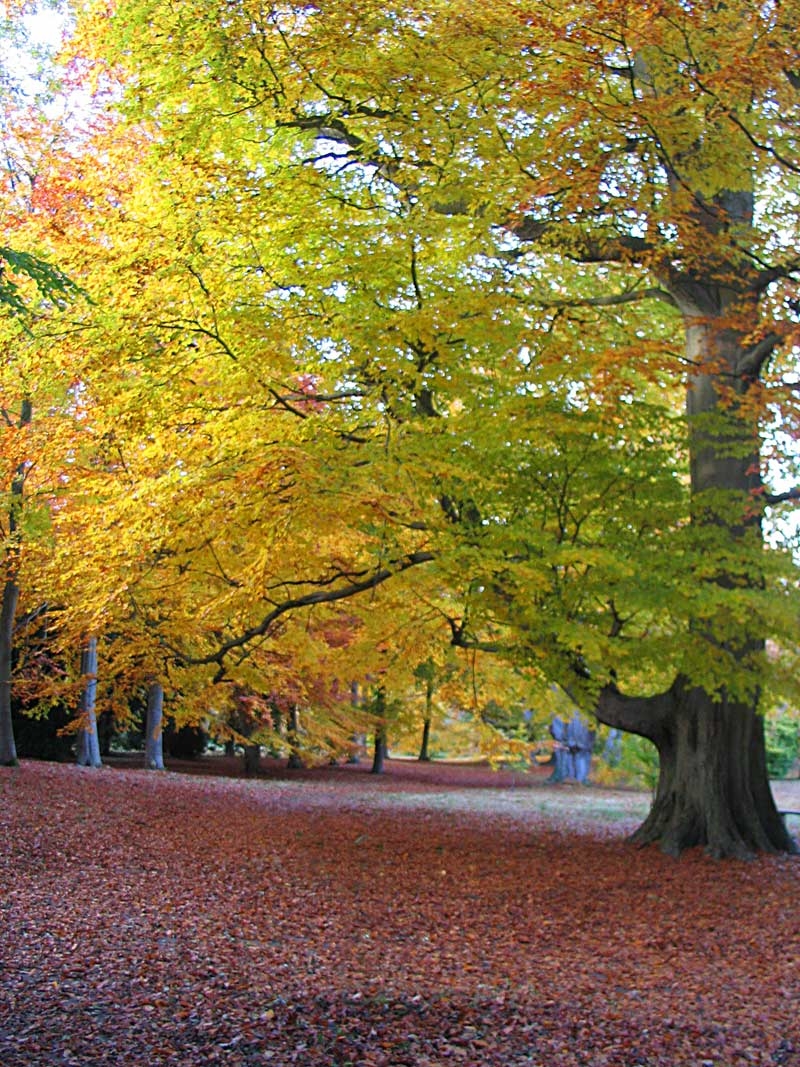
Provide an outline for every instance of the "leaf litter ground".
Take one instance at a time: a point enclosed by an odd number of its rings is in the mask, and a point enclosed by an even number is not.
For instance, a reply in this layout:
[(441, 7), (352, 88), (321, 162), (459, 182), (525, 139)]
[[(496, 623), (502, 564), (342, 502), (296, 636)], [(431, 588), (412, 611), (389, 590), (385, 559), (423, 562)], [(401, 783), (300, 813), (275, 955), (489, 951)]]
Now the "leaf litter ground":
[(201, 1064), (391, 1067), (499, 1067), (800, 1065), (800, 862), (786, 857), (714, 864), (695, 851), (674, 862), (654, 850), (636, 851), (623, 841), (647, 807), (646, 796), (629, 792), (543, 785), (542, 775), (392, 762), (381, 779), (360, 768), (331, 768), (292, 775), (273, 766), (255, 781), (207, 774), (227, 764), (205, 760), (194, 775), (32, 763), (0, 771), (0, 1064), (5, 1067)]

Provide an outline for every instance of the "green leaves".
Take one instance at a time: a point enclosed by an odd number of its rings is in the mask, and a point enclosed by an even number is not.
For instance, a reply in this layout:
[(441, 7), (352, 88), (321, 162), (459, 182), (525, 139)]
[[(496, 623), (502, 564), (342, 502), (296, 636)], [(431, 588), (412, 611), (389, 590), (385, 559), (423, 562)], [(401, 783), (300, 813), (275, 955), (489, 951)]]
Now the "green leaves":
[(67, 275), (56, 266), (28, 252), (17, 251), (7, 246), (0, 246), (0, 305), (13, 315), (22, 317), (29, 315), (36, 310), (34, 301), (38, 298), (61, 309), (83, 292)]

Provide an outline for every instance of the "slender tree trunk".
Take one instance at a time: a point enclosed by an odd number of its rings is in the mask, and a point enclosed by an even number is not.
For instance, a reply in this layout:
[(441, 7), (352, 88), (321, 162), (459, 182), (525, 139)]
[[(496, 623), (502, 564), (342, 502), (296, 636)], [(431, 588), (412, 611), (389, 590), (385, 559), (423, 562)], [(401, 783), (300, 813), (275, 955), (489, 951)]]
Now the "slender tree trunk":
[(12, 684), (13, 648), (14, 620), (19, 596), (19, 588), (14, 580), (9, 577), (4, 584), (0, 614), (0, 765), (13, 766), (18, 762), (14, 736), (11, 704)]
[(261, 768), (260, 762), (261, 758), (260, 744), (249, 744), (244, 747), (244, 770), (246, 776), (254, 776), (258, 774)]
[(377, 727), (375, 732), (373, 761), (370, 774), (383, 774), (385, 767), (385, 762), (388, 744), (387, 745), (386, 726), (382, 723)]
[[(286, 728), (285, 717), (278, 706), (271, 702), (269, 713), (270, 724), (273, 734), (283, 738), (286, 733)], [(274, 758), (280, 757), (282, 750), (280, 743), (273, 737), (268, 743), (266, 747), (267, 755)]]
[(430, 762), (429, 747), (432, 715), (433, 682), (429, 679), (426, 683), (425, 706), (425, 710), (423, 722), (423, 731), (421, 745), (418, 760), (422, 762)]
[(431, 719), (426, 717), (423, 721), (423, 730), (421, 744), (418, 761), (422, 762), (426, 762), (430, 761), (429, 749), (429, 745), (431, 725)]
[[(352, 738), (353, 748), (347, 760), (347, 764), (356, 765), (360, 763), (359, 746), (363, 745), (363, 736), (357, 735)], [(362, 699), (361, 688), (358, 682), (353, 681), (350, 685), (351, 705), (354, 709), (358, 707), (362, 704)]]
[(97, 722), (99, 750), (102, 759), (111, 755), (111, 748), (116, 730), (115, 724), (112, 716), (105, 716)]
[(90, 638), (81, 658), (81, 672), (86, 681), (80, 704), (81, 724), (78, 732), (77, 751), (77, 762), (79, 766), (101, 767), (102, 763), (100, 755), (95, 707), (97, 668), (97, 638)]
[[(18, 515), (22, 502), (26, 472), (25, 465), (21, 464), (16, 471), (10, 488), (11, 497), (8, 515), (8, 541), (5, 553), (5, 570), (0, 619), (0, 765), (13, 766), (18, 762), (14, 737), (11, 707), (13, 658), (13, 641), (16, 612), (20, 591), (17, 579), (19, 548)], [(30, 424), (32, 417), (32, 404), (28, 398), (22, 400), (18, 424), (20, 429)]]
[(151, 770), (165, 770), (163, 756), (163, 687), (160, 682), (154, 682), (149, 685), (147, 697), (145, 767)]
[(388, 745), (387, 727), (385, 715), (386, 707), (386, 699), (384, 690), (379, 688), (375, 698), (375, 707), (376, 721), (374, 737), (374, 748), (373, 761), (370, 774), (383, 774)]
[(300, 731), (299, 712), (296, 705), (292, 705), (289, 714), (289, 718), (287, 730), (287, 737), (290, 747), (290, 752), (287, 764), (288, 769), (302, 769), (303, 765), (299, 752), (299, 735)]

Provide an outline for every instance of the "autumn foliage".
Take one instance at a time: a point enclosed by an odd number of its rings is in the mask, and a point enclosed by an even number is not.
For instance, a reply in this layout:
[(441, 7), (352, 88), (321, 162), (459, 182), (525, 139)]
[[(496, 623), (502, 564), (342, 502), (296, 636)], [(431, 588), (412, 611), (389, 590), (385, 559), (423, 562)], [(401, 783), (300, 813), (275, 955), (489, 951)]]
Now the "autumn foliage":
[[(661, 772), (652, 812), (637, 838), (677, 854), (700, 843), (717, 857), (793, 848), (768, 789), (761, 712), (797, 696), (795, 529), (788, 516), (798, 497), (796, 127), (798, 100), (794, 5), (689, 2), (528, 5), (509, 0), (478, 11), (474, 3), (262, 5), (243, 0), (198, 6), (191, 0), (86, 3), (76, 13), (49, 105), (6, 99), (9, 173), (2, 195), (15, 242), (58, 264), (77, 288), (58, 300), (28, 272), (21, 315), (2, 319), (9, 371), (2, 383), (6, 413), (30, 410), (31, 457), (20, 459), (17, 432), (4, 435), (4, 492), (31, 524), (15, 531), (5, 619), (47, 616), (42, 642), (64, 676), (44, 679), (43, 699), (74, 699), (79, 650), (91, 635), (103, 664), (98, 706), (126, 724), (138, 693), (161, 686), (169, 716), (226, 730), (241, 695), (265, 713), (247, 729), (269, 739), (271, 705), (300, 710), (312, 751), (386, 723), (346, 698), (359, 685), (381, 701), (405, 698), (421, 665), (461, 654), (457, 678), (472, 677), (474, 714), (485, 725), (483, 688), (542, 711), (556, 686), (608, 726), (644, 736), (658, 748)], [(2, 685), (13, 657), (5, 647)]]

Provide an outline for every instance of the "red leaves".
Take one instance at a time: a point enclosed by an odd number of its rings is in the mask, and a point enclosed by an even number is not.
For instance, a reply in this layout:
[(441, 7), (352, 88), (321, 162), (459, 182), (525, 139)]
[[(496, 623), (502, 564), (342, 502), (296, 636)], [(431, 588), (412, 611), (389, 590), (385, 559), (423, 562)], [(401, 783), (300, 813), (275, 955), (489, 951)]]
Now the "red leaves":
[[(0, 802), (5, 836), (0, 854), (0, 1062), (6, 1067), (44, 1063), (285, 1065), (381, 1067), (643, 1065), (791, 1065), (800, 1054), (800, 920), (796, 908), (800, 866), (788, 859), (717, 865), (692, 852), (678, 864), (654, 852), (635, 852), (621, 842), (624, 830), (573, 813), (571, 832), (562, 826), (567, 806), (610, 804), (612, 795), (601, 790), (543, 789), (538, 778), (514, 777), (515, 788), (485, 789), (483, 771), (392, 763), (383, 781), (355, 768), (336, 768), (259, 782), (29, 764), (0, 772)], [(508, 787), (506, 771), (487, 780)]]

